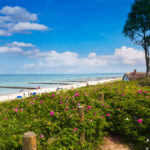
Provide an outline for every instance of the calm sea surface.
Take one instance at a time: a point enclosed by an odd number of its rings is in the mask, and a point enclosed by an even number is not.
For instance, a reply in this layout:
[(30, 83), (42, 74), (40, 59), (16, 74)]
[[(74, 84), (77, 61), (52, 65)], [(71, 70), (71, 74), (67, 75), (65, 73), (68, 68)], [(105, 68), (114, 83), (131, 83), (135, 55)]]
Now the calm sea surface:
[[(59, 84), (60, 83), (64, 84), (67, 83), (72, 84), (79, 83), (79, 81), (87, 81), (102, 80), (107, 78), (111, 78), (122, 77), (123, 75), (123, 73), (102, 73), (98, 74), (6, 74), (0, 75), (0, 86), (4, 86), (19, 87), (35, 87), (35, 88), (39, 86), (42, 87), (57, 87), (61, 86)], [(14, 89), (4, 88), (0, 88), (0, 95), (6, 94), (15, 93), (19, 92), (21, 89)], [(47, 84), (31, 84), (28, 82), (34, 82), (51, 83), (58, 83), (58, 84), (51, 84), (53, 85)]]

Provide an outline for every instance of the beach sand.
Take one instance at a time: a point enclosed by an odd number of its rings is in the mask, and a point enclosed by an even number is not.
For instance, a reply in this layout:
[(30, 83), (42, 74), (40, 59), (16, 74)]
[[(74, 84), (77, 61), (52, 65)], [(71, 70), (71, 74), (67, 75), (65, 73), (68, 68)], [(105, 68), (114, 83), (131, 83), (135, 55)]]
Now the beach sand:
[(25, 91), (13, 94), (1, 95), (0, 98), (0, 102), (10, 101), (18, 98), (17, 97), (17, 96), (21, 96), (22, 98), (27, 97), (28, 97), (34, 93), (35, 92), (38, 96), (38, 94), (47, 93), (54, 92), (58, 90), (58, 88), (61, 89), (72, 89), (82, 87), (87, 86), (87, 84), (89, 85), (93, 85), (109, 82), (113, 82), (117, 80), (121, 80), (123, 78), (115, 78), (117, 79), (111, 78), (113, 79), (105, 79), (97, 81), (91, 81), (83, 83), (74, 84), (70, 85), (56, 86), (58, 87), (43, 88), (37, 89)]

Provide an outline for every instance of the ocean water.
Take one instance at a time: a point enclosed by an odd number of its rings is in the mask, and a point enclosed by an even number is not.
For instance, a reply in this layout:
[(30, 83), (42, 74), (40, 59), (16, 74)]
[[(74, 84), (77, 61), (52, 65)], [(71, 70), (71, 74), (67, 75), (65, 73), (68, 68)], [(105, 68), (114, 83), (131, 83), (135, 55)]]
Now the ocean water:
[[(101, 73), (97, 74), (0, 74), (0, 86), (18, 87), (33, 87), (35, 88), (39, 86), (42, 88), (43, 87), (58, 87), (61, 85), (58, 83), (65, 84), (73, 84), (85, 81), (89, 81), (102, 80), (108, 78), (113, 78), (122, 77), (123, 75), (123, 73)], [(15, 93), (17, 93), (22, 89), (16, 89), (4, 88), (0, 88), (0, 95)], [(31, 84), (30, 82), (51, 83), (55, 83), (53, 84)], [(59, 84), (56, 84), (57, 83)]]

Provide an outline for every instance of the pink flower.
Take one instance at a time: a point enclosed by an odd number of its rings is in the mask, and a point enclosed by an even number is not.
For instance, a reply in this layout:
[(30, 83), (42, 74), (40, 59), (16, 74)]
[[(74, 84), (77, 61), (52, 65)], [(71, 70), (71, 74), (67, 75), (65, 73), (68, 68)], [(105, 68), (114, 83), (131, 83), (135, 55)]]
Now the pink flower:
[(44, 138), (44, 135), (40, 135), (41, 138)]
[(23, 108), (21, 108), (20, 111), (23, 111)]
[(75, 97), (79, 96), (79, 95), (78, 91), (75, 95)]
[(93, 107), (89, 106), (88, 105), (87, 109), (91, 109)]
[(41, 100), (40, 104), (42, 104), (44, 101), (45, 100)]
[(141, 124), (142, 124), (142, 119), (138, 119), (137, 122)]
[(78, 107), (80, 104), (81, 103), (77, 103)]
[(18, 112), (18, 108), (15, 108), (14, 111), (17, 112)]
[(106, 106), (106, 108), (109, 108), (109, 106)]
[(85, 93), (84, 92), (84, 96), (87, 96), (89, 94)]
[(51, 110), (50, 115), (53, 116), (54, 114), (53, 110), (52, 112)]
[(7, 118), (3, 119), (6, 120), (7, 120)]
[(50, 96), (53, 98), (56, 96), (53, 94)]
[(122, 95), (123, 96), (125, 96), (124, 92)]
[(67, 99), (66, 103), (70, 102), (68, 101)]
[(72, 110), (75, 110), (75, 108), (72, 108)]
[(69, 104), (66, 105), (69, 106)]
[(78, 129), (79, 128), (75, 128), (76, 132)]
[(78, 130), (78, 128), (74, 128), (72, 131), (74, 132)]
[(61, 100), (60, 104), (64, 103), (62, 102)]
[(74, 103), (74, 101), (71, 102)]
[(109, 117), (111, 115), (109, 113), (105, 115)]
[(142, 93), (144, 91), (140, 90), (138, 91), (136, 92), (138, 93)]
[(103, 115), (101, 115), (101, 118), (103, 118)]
[(96, 115), (96, 113), (93, 114)]
[(102, 105), (104, 106), (104, 102)]
[(92, 122), (92, 120), (89, 121)]
[(29, 102), (30, 105), (32, 102)]
[(65, 111), (69, 110), (67, 109), (69, 108), (65, 108)]

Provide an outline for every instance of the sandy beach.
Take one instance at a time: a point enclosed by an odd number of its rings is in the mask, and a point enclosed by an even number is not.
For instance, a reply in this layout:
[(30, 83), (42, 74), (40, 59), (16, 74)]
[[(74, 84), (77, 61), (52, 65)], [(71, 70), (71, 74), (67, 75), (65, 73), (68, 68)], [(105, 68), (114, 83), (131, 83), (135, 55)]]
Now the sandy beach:
[(62, 89), (70, 89), (82, 87), (86, 86), (87, 84), (90, 85), (94, 85), (103, 83), (108, 82), (112, 82), (120, 79), (121, 81), (121, 78), (115, 78), (117, 79), (111, 78), (113, 79), (105, 79), (96, 81), (92, 81), (81, 83), (69, 85), (63, 85), (55, 87), (45, 88), (36, 89), (32, 90), (25, 91), (13, 94), (9, 94), (3, 95), (0, 96), (0, 102), (10, 101), (16, 99), (20, 99), (16, 97), (21, 96), (22, 98), (27, 97), (28, 97), (34, 93), (38, 94), (37, 95), (39, 94), (53, 92), (57, 91), (59, 88), (59, 90)]

